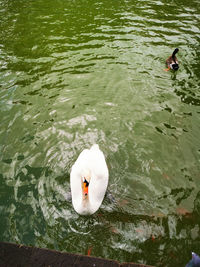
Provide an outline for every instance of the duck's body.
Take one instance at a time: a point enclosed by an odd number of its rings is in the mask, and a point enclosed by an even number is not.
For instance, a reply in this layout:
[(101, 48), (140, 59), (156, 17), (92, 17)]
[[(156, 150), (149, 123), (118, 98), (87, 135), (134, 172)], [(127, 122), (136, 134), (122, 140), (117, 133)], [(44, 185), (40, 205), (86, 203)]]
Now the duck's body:
[(176, 48), (170, 57), (167, 58), (166, 63), (166, 64), (168, 68), (165, 70), (170, 70), (170, 69), (174, 70), (178, 70), (179, 68), (179, 66), (178, 61), (176, 55), (175, 57), (176, 53), (180, 50), (177, 48)]
[(86, 149), (81, 152), (78, 158), (72, 167), (70, 178), (70, 182), (72, 198), (72, 202), (73, 206), (77, 213), (83, 215), (87, 215), (95, 213), (99, 208), (104, 198), (106, 191), (108, 183), (108, 170), (103, 152), (98, 148), (100, 147), (96, 144), (89, 149)]

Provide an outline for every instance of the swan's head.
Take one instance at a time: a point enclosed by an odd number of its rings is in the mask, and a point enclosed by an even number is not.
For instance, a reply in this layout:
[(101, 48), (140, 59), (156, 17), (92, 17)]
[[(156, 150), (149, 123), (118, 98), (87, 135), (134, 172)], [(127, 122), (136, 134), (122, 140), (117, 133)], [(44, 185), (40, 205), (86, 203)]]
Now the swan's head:
[(88, 193), (89, 186), (90, 182), (90, 178), (92, 177), (83, 177), (82, 180), (82, 186), (83, 192), (83, 196), (87, 197)]
[(83, 199), (86, 199), (88, 195), (89, 187), (91, 178), (91, 174), (90, 170), (86, 170), (88, 171), (84, 171), (82, 177), (82, 182), (81, 180), (82, 186)]

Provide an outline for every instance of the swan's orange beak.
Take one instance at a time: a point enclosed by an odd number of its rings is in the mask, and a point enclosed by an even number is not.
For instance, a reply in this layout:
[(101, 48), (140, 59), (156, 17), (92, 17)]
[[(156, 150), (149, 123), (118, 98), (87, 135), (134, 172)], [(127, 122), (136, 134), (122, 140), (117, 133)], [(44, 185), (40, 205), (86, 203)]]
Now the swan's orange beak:
[(88, 187), (89, 183), (85, 180), (83, 184), (83, 192), (85, 196), (88, 195)]

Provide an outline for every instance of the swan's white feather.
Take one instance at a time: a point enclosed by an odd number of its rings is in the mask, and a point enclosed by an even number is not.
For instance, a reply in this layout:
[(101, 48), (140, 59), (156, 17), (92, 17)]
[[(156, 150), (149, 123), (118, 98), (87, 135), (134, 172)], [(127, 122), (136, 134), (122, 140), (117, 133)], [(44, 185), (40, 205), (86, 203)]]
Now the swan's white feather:
[[(72, 202), (73, 206), (77, 213), (84, 215), (88, 214), (92, 214), (98, 210), (102, 202), (107, 188), (108, 182), (108, 170), (103, 152), (98, 148), (100, 147), (96, 144), (89, 149), (86, 149), (81, 152), (78, 158), (72, 167), (70, 178), (70, 182), (72, 197)], [(90, 180), (88, 190), (88, 195), (87, 199), (83, 199), (82, 184), (84, 177), (89, 177), (90, 175)]]

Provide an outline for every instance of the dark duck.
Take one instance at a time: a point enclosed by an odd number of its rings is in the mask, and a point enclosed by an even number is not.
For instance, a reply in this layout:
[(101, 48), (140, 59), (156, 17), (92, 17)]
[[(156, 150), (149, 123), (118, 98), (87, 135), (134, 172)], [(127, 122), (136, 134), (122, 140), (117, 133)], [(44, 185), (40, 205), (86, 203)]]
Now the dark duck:
[(179, 67), (178, 61), (176, 56), (175, 56), (179, 50), (177, 47), (173, 52), (171, 56), (167, 58), (166, 63), (167, 67), (169, 68), (165, 69), (167, 71), (171, 69), (176, 71), (177, 69), (178, 71)]

